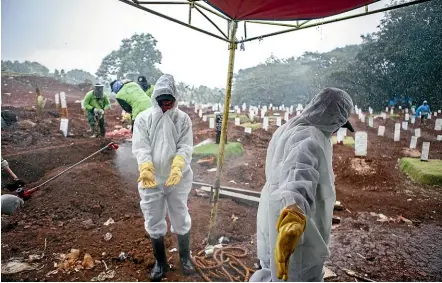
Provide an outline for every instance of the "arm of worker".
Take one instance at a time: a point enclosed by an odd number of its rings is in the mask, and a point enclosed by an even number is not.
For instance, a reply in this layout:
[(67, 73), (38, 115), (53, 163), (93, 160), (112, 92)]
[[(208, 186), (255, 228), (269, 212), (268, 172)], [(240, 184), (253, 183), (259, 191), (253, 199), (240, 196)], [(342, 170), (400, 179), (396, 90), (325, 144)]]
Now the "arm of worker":
[(191, 163), (193, 148), (193, 139), (192, 122), (189, 116), (186, 115), (186, 119), (184, 119), (183, 124), (178, 142), (177, 143), (177, 151), (176, 155), (182, 156), (187, 164)]
[(139, 166), (147, 162), (152, 162), (152, 152), (150, 140), (148, 132), (147, 122), (142, 115), (138, 115), (135, 120), (133, 129), (132, 148), (132, 152), (136, 158)]
[(118, 98), (116, 98), (117, 101), (123, 110), (128, 113), (132, 113), (132, 108), (125, 100)]
[(315, 209), (315, 199), (319, 178), (318, 168), (319, 164), (318, 156), (323, 154), (322, 150), (316, 142), (308, 138), (292, 149), (285, 149), (290, 151), (283, 161), (279, 182), (279, 188), (271, 193), (269, 201), (269, 224), (277, 229), (270, 230), (270, 237), (274, 256), (271, 260), (272, 264), (276, 270), (276, 277), (287, 282), (289, 274), (289, 260), (298, 245), (300, 239), (306, 228), (307, 220)]
[(319, 174), (318, 170), (319, 164), (318, 156), (323, 155), (323, 151), (317, 143), (312, 139), (307, 139), (292, 149), (290, 151), (283, 162), (279, 180), (279, 188), (273, 192), (271, 198), (281, 199), (281, 203), (280, 210), (282, 211), (286, 206), (297, 205), (308, 218), (315, 203), (316, 190), (319, 180)]
[(93, 94), (92, 92), (88, 92), (84, 99), (84, 107), (87, 111), (91, 111), (95, 108), (90, 104)]

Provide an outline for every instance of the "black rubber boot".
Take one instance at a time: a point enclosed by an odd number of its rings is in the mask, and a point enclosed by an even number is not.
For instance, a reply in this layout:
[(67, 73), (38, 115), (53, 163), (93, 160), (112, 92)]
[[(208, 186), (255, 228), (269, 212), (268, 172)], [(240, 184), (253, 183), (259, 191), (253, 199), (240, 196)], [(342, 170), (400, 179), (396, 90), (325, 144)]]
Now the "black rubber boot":
[(191, 261), (190, 248), (190, 232), (186, 233), (188, 234), (182, 235), (178, 235), (179, 252), (182, 271), (185, 275), (189, 275), (195, 272), (195, 269)]
[(165, 238), (161, 237), (157, 239), (151, 239), (152, 241), (153, 250), (155, 258), (155, 264), (151, 272), (150, 277), (151, 281), (157, 282), (159, 281), (166, 276), (166, 272), (168, 271), (168, 267), (167, 262), (165, 248), (164, 243), (164, 239)]

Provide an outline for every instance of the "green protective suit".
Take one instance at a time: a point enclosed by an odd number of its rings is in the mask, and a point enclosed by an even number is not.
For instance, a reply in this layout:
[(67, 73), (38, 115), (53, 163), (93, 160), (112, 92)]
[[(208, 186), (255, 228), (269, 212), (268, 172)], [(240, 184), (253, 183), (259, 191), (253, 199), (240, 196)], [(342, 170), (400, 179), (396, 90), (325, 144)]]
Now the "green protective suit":
[(83, 104), (86, 111), (88, 122), (91, 127), (93, 135), (98, 134), (95, 129), (97, 122), (99, 127), (101, 136), (105, 136), (105, 129), (104, 116), (96, 117), (94, 113), (94, 109), (99, 109), (106, 110), (110, 108), (110, 100), (108, 95), (104, 94), (103, 98), (99, 99), (94, 96), (93, 89), (86, 94)]
[(117, 101), (120, 105), (126, 112), (131, 113), (132, 120), (135, 120), (138, 114), (145, 110), (149, 109), (152, 105), (150, 97), (146, 95), (146, 94), (136, 82), (126, 82), (123, 86), (118, 92), (116, 96)]
[(87, 112), (93, 111), (93, 108), (106, 110), (110, 108), (110, 100), (108, 95), (104, 94), (103, 98), (99, 99), (94, 96), (93, 91), (94, 90), (90, 90), (85, 96), (83, 104)]
[(151, 99), (153, 92), (154, 88), (153, 84), (147, 91), (146, 89), (146, 93)]

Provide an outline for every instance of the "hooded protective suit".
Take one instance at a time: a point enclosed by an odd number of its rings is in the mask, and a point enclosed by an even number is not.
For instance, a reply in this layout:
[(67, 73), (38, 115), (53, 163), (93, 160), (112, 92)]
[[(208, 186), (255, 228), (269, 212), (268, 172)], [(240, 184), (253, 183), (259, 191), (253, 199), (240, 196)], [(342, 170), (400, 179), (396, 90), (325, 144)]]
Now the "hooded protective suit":
[[(152, 162), (155, 169), (155, 177), (158, 187), (143, 189), (140, 182), (138, 188), (141, 199), (140, 205), (145, 218), (145, 227), (150, 236), (155, 239), (165, 235), (167, 231), (166, 216), (166, 205), (171, 223), (173, 233), (183, 235), (190, 231), (191, 221), (188, 211), (187, 200), (191, 189), (193, 178), (193, 172), (190, 167), (193, 145), (192, 123), (190, 117), (185, 113), (177, 108), (178, 103), (177, 99), (172, 110), (163, 113), (155, 98), (163, 94), (170, 94), (176, 98), (176, 89), (174, 80), (171, 75), (164, 75), (159, 78), (155, 86), (152, 98), (152, 107), (140, 113), (135, 119), (132, 150), (137, 159), (139, 165), (148, 162)], [(182, 156), (186, 162), (182, 172), (182, 179), (176, 186), (166, 187), (164, 185), (170, 173), (173, 160), (176, 155)]]
[(307, 218), (307, 224), (294, 252), (290, 257), (288, 273), (288, 281), (322, 281), (323, 277), (322, 271), (324, 262), (329, 255), (328, 242), (331, 230), (333, 209), (335, 200), (334, 175), (332, 165), (332, 146), (330, 140), (331, 135), (346, 123), (353, 107), (352, 100), (346, 92), (335, 88), (326, 88), (316, 95), (300, 116), (291, 119), (276, 131), (268, 147), (266, 163), (266, 183), (262, 191), (257, 218), (258, 257), (261, 262), (262, 269), (257, 271), (249, 281), (255, 282), (272, 281), (282, 281), (277, 278), (274, 250), (278, 233), (276, 227), (277, 221), (281, 211), (287, 206), (297, 204)]

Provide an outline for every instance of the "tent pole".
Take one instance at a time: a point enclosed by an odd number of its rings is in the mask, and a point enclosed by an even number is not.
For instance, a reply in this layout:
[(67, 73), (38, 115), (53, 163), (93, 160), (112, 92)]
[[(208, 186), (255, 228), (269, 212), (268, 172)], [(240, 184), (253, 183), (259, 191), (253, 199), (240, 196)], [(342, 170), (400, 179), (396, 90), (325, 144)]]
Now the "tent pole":
[(235, 54), (237, 45), (236, 40), (237, 22), (233, 20), (230, 21), (229, 52), (229, 57), (225, 98), (222, 125), (221, 134), (218, 157), (217, 160), (217, 168), (212, 197), (212, 206), (211, 210), (208, 237), (208, 244), (215, 244), (217, 238), (213, 238), (215, 233), (216, 225), (216, 221), (218, 205), (220, 185), (220, 178), (222, 174), (224, 159), (224, 151), (227, 138), (226, 138), (229, 113), (231, 97), (232, 83), (234, 67)]

